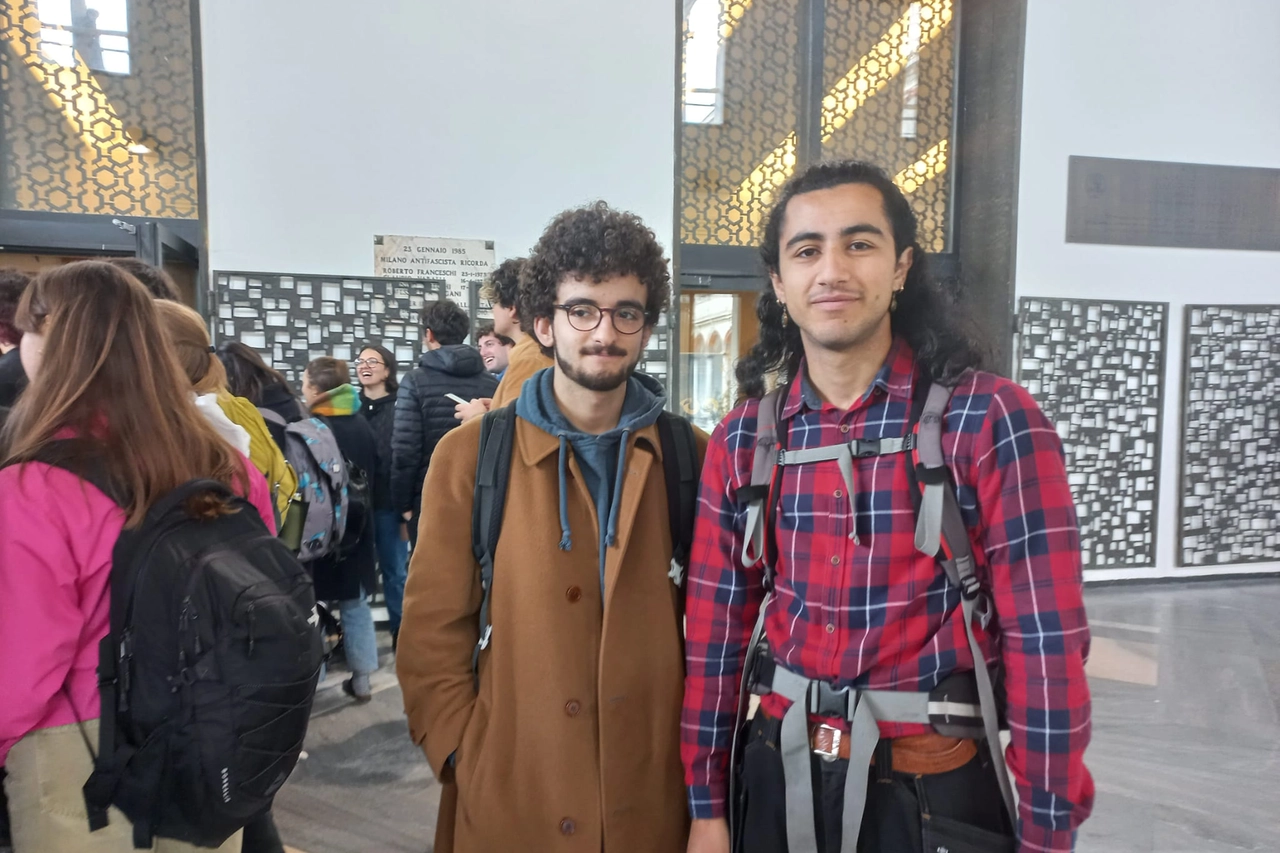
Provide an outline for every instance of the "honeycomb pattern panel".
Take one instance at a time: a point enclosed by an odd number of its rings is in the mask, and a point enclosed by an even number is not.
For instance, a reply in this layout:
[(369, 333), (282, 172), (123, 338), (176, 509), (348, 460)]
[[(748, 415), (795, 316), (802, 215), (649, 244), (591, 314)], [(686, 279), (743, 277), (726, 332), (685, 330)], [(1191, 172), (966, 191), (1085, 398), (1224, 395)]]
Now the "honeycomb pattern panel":
[(1187, 306), (1182, 437), (1180, 565), (1188, 566), (1219, 565), (1280, 560), (1280, 306), (1223, 306), (1195, 305)]
[(757, 0), (750, 4), (721, 2), (720, 35), (724, 52), (723, 124), (716, 125), (683, 124), (681, 140), (681, 173), (679, 183), (681, 242), (692, 244), (755, 246), (775, 190), (789, 177), (796, 165), (796, 106), (799, 89), (797, 57), (799, 48), (798, 0)]
[(1020, 300), (1017, 377), (1057, 428), (1065, 450), (1067, 470), (1079, 521), (1084, 569), (1155, 566), (1156, 554), (1164, 363), (1167, 338), (1168, 304), (1029, 297)]
[(72, 65), (60, 65), (41, 50), (41, 24), (35, 0), (9, 0), (0, 6), (0, 29), (3, 33), (4, 55), (0, 59), (0, 86), (4, 143), (0, 153), (0, 206), (10, 209), (185, 219), (198, 219), (196, 120), (191, 16), (188, 0), (151, 0), (129, 4), (130, 74), (120, 75), (91, 70), (77, 52)]
[(927, 0), (918, 3), (863, 0), (826, 0), (824, 83), (827, 91), (822, 114), (823, 156), (828, 159), (858, 159), (874, 162), (887, 170), (907, 196), (919, 221), (919, 243), (928, 252), (946, 252), (951, 182), (945, 177), (954, 111), (955, 31), (952, 0)]
[(324, 354), (350, 361), (365, 343), (381, 344), (394, 353), (401, 372), (415, 366), (422, 347), (419, 319), (425, 300), (443, 298), (445, 283), (381, 278), (351, 278), (216, 271), (215, 303), (212, 324), (215, 341), (237, 340), (257, 350), (267, 363), (284, 373), (297, 390), (307, 362)]

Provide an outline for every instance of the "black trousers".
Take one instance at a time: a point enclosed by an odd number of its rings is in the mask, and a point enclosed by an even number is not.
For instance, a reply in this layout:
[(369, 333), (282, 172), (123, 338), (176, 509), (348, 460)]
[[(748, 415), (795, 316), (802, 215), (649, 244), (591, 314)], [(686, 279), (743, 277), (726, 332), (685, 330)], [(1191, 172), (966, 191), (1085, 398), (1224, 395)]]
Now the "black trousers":
[(280, 839), (271, 811), (267, 812), (252, 821), (244, 827), (242, 847), (242, 853), (284, 853), (284, 848)]
[[(858, 853), (904, 853), (911, 851), (966, 853), (1013, 853), (1017, 846), (1003, 806), (996, 776), (985, 747), (968, 764), (949, 772), (925, 776), (913, 776), (880, 769), (891, 766), (891, 754), (882, 741), (875, 766), (869, 770), (868, 794), (857, 846)], [(815, 756), (812, 763), (817, 851), (788, 851), (784, 776), (778, 738), (781, 722), (758, 714), (751, 723), (743, 751), (738, 799), (739, 830), (735, 833), (735, 853), (841, 853), (844, 787), (849, 761), (826, 762)]]

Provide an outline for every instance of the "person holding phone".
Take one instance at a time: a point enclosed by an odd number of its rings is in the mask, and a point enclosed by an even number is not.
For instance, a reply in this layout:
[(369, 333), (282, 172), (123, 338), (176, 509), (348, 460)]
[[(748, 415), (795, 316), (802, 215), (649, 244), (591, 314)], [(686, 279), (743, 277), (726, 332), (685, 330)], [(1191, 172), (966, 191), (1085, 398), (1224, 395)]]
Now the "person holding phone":
[(464, 343), (470, 329), (469, 316), (453, 302), (445, 300), (428, 304), (422, 312), (423, 343), (426, 350), (416, 367), (405, 375), (396, 399), (392, 441), (391, 496), (394, 507), (409, 524), (410, 541), (416, 545), (422, 486), (432, 454), (440, 439), (459, 423), (453, 416), (459, 400), (492, 397), (498, 382), (487, 370), (478, 350)]

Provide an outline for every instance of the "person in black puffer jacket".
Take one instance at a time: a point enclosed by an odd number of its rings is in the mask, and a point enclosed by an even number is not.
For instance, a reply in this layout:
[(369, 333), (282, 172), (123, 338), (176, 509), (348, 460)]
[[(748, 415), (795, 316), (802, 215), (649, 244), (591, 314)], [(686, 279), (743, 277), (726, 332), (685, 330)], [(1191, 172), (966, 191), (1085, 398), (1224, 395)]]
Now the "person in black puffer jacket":
[(492, 397), (498, 382), (488, 373), (478, 350), (463, 344), (471, 326), (467, 314), (453, 302), (445, 300), (427, 305), (422, 312), (423, 341), (427, 351), (420, 359), (419, 366), (405, 376), (397, 396), (392, 441), (391, 499), (406, 520), (411, 520), (409, 535), (415, 547), (423, 483), (432, 453), (440, 439), (459, 423), (455, 416), (456, 401), (445, 395), (454, 394), (464, 402), (476, 398)]
[(402, 609), (403, 592), (407, 573), (408, 545), (404, 530), (405, 524), (391, 500), (390, 480), (395, 403), (399, 386), (397, 379), (397, 365), (393, 353), (385, 347), (369, 344), (362, 349), (355, 363), (357, 379), (361, 387), (361, 410), (373, 430), (377, 443), (378, 459), (373, 499), (375, 541), (389, 620), (393, 652), (396, 648)]

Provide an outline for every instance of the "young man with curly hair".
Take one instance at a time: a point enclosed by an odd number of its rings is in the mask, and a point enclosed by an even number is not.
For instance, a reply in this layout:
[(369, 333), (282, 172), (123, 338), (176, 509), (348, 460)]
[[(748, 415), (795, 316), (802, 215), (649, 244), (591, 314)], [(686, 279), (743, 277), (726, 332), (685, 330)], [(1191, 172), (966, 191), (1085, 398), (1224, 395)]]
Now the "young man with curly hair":
[[(679, 589), (669, 578), (673, 552), (659, 420), (666, 400), (661, 384), (635, 371), (655, 323), (669, 304), (670, 277), (661, 246), (639, 218), (599, 203), (556, 216), (539, 240), (524, 272), (522, 300), (536, 340), (555, 365), (530, 377), (514, 405), (462, 426), (442, 439), (427, 477), (421, 538), (432, 546), (414, 553), (406, 589), (398, 669), (411, 734), (444, 784), (435, 850), (469, 853), (504, 850), (677, 851), (686, 844), (688, 825), (679, 752), (683, 668)], [(481, 434), (514, 417), (506, 504), (493, 557), (488, 599), (483, 596), (471, 536)], [(492, 632), (480, 630), (483, 613)], [(706, 439), (697, 435), (698, 456)]]

